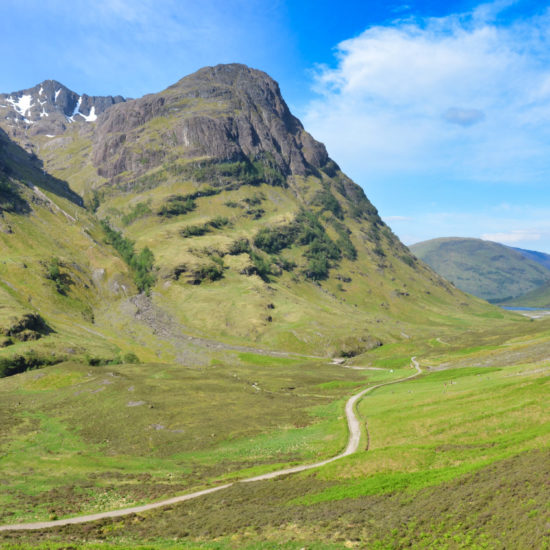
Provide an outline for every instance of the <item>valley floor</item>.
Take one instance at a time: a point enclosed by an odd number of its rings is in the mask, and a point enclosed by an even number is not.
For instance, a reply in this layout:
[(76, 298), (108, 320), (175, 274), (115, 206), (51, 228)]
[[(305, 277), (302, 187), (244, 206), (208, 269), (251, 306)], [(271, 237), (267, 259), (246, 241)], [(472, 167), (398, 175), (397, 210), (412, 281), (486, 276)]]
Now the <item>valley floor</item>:
[[(213, 485), (232, 484), (221, 492), (124, 517), (104, 518), (92, 523), (23, 532), (0, 532), (2, 548), (309, 548), (547, 548), (550, 543), (550, 414), (547, 396), (550, 377), (550, 324), (543, 318), (527, 325), (521, 335), (514, 326), (510, 331), (444, 334), (427, 341), (405, 342), (372, 351), (342, 366), (308, 359), (257, 356), (236, 352), (224, 363), (217, 357), (207, 369), (189, 369), (166, 365), (126, 365), (90, 368), (66, 363), (1, 380), (4, 426), (2, 435), (2, 523), (41, 521), (123, 507)], [(314, 469), (248, 483), (232, 483), (297, 464), (328, 458), (341, 452), (348, 436), (343, 415), (345, 398), (362, 387), (382, 385), (414, 374), (407, 361), (416, 347), (423, 375), (370, 391), (357, 405), (357, 415), (367, 422), (368, 442), (363, 432), (358, 451)]]

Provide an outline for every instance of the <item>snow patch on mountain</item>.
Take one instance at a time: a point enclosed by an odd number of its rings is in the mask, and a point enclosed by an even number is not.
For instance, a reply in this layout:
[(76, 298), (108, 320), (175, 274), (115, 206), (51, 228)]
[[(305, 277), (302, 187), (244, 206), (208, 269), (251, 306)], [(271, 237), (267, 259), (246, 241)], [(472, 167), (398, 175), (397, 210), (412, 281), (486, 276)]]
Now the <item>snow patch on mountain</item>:
[(95, 106), (92, 106), (90, 112), (87, 116), (82, 113), (79, 112), (78, 115), (79, 114), (88, 122), (93, 122), (97, 120), (97, 116), (95, 112)]
[(32, 106), (33, 101), (32, 95), (28, 94), (24, 94), (20, 98), (12, 99), (10, 96), (7, 100), (7, 102), (11, 103), (16, 111), (21, 115), (25, 116)]

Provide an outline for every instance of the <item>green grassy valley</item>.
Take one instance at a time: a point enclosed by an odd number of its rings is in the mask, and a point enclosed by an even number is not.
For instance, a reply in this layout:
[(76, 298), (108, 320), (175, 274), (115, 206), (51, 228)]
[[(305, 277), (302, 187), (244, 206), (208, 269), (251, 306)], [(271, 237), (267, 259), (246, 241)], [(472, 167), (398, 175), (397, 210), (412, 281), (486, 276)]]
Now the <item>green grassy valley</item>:
[[(436, 251), (413, 247), (414, 257), (382, 220), (373, 204), (290, 112), (275, 82), (263, 72), (235, 64), (204, 68), (159, 93), (132, 100), (87, 97), (103, 107), (96, 120), (89, 113), (67, 117), (74, 107), (45, 104), (53, 117), (37, 115), (22, 133), (23, 118), (0, 119), (0, 448), (0, 547), (9, 549), (114, 548), (548, 548), (549, 380), (550, 318), (532, 319), (504, 310), (462, 291), (475, 286), (484, 299), (520, 295), (550, 279), (550, 271), (516, 251), (488, 243), (441, 240)], [(55, 521), (153, 503), (226, 484), (228, 488), (184, 502), (170, 503), (155, 509), (72, 525), (16, 530), (14, 524)], [(360, 425), (358, 450), (320, 467), (258, 481), (249, 478), (340, 456), (350, 440), (348, 399), (381, 383), (351, 408)], [(454, 246), (465, 246), (474, 263), (465, 267), (451, 254), (443, 274), (429, 259)], [(468, 288), (448, 282), (458, 272)], [(511, 264), (517, 276), (505, 275)]]
[[(34, 547), (55, 548), (67, 543), (93, 548), (99, 544), (113, 547), (266, 548), (280, 546), (291, 548), (396, 547), (473, 547), (500, 548), (503, 544), (544, 546), (548, 503), (544, 480), (548, 474), (548, 361), (549, 322), (537, 321), (520, 337), (512, 327), (498, 336), (489, 330), (469, 348), (467, 339), (455, 342), (427, 341), (421, 344), (423, 375), (417, 379), (379, 389), (360, 402), (359, 415), (367, 420), (368, 449), (319, 469), (270, 481), (234, 485), (221, 493), (135, 516), (37, 532), (1, 534), (6, 548)], [(8, 415), (12, 442), (2, 460), (9, 470), (20, 470), (26, 484), (5, 482), (9, 505), (3, 521), (59, 517), (144, 501), (266, 471), (285, 463), (302, 462), (337, 453), (345, 441), (342, 397), (361, 387), (411, 372), (407, 360), (379, 348), (345, 366), (375, 367), (383, 370), (358, 370), (297, 359), (260, 360), (247, 354), (235, 354), (232, 364), (216, 364), (203, 371), (147, 365), (86, 369), (66, 364), (5, 379), (2, 404), (16, 391), (19, 406), (6, 408), (26, 411)], [(206, 391), (213, 407), (224, 410), (223, 421), (207, 405), (173, 392), (179, 377), (194, 397)], [(89, 424), (90, 411), (107, 407), (109, 421)], [(64, 465), (62, 479), (47, 473), (51, 460)], [(38, 423), (42, 427), (40, 439), (27, 438)], [(31, 398), (39, 412), (23, 406)], [(123, 430), (116, 424), (133, 415)]]

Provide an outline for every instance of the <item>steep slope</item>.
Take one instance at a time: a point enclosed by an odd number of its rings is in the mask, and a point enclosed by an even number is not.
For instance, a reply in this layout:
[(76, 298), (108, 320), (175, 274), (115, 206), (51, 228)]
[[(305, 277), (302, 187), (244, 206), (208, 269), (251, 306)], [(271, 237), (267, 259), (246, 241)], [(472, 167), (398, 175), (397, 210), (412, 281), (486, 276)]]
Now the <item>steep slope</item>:
[(116, 337), (103, 336), (100, 332), (102, 328), (94, 325), (94, 307), (103, 300), (115, 301), (124, 295), (124, 288), (135, 292), (128, 269), (113, 250), (103, 243), (103, 233), (97, 221), (81, 206), (81, 198), (70, 189), (66, 183), (45, 173), (39, 160), (25, 151), (0, 131), (0, 349), (0, 376), (15, 370), (61, 360), (70, 357), (83, 359), (86, 354), (114, 357), (123, 349), (128, 349), (123, 341), (118, 347)]
[(177, 348), (181, 333), (258, 346), (320, 354), (356, 354), (379, 344), (399, 341), (413, 334), (433, 333), (440, 325), (450, 326), (496, 314), (484, 304), (463, 294), (414, 258), (385, 225), (361, 188), (342, 173), (323, 145), (312, 138), (290, 112), (275, 81), (263, 72), (237, 64), (203, 68), (160, 93), (110, 106), (95, 121), (70, 123), (62, 135), (51, 139), (38, 134), (27, 136), (47, 171), (67, 182), (83, 197), (88, 208), (104, 221), (114, 243), (119, 231), (136, 243), (136, 248), (153, 251), (156, 279), (149, 295), (117, 304), (101, 304), (94, 310), (96, 321), (123, 329), (133, 323), (153, 331)]
[(439, 238), (411, 245), (410, 250), (442, 276), (453, 283), (462, 290), (490, 301), (497, 302), (522, 295), (550, 281), (550, 271), (518, 250), (493, 242), (467, 238)]

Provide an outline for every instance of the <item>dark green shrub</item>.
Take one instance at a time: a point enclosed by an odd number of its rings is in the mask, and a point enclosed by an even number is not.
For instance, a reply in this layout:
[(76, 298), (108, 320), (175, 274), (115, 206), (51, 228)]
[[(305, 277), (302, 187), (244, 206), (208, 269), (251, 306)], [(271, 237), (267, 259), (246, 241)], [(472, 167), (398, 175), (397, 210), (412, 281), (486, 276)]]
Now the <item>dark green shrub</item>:
[(258, 248), (270, 254), (275, 254), (286, 248), (290, 247), (295, 240), (296, 234), (296, 228), (293, 224), (288, 226), (270, 227), (264, 227), (258, 232), (254, 238), (254, 245)]
[(311, 257), (303, 273), (309, 278), (313, 280), (323, 280), (327, 278), (329, 273), (329, 266), (328, 262), (326, 258), (322, 256), (314, 256), (316, 257)]
[(322, 257), (328, 260), (340, 260), (342, 255), (341, 251), (338, 247), (326, 234), (321, 237), (317, 238), (311, 242), (308, 249), (304, 255), (309, 258)]
[(264, 194), (262, 193), (256, 193), (249, 197), (245, 197), (243, 200), (244, 204), (245, 203), (249, 206), (256, 206), (261, 204), (262, 202), (266, 198)]
[(226, 226), (230, 223), (228, 218), (226, 217), (220, 216), (216, 216), (208, 222), (207, 221), (207, 225), (213, 228), (218, 229), (219, 229)]
[(175, 196), (169, 198), (160, 208), (157, 213), (157, 215), (165, 217), (171, 217), (186, 214), (196, 208), (196, 204), (194, 200), (188, 197), (184, 196)]
[(281, 269), (288, 272), (293, 271), (295, 267), (296, 269), (297, 264), (294, 262), (290, 260), (288, 260), (281, 256), (275, 256), (273, 259), (274, 263)]
[(341, 251), (344, 257), (351, 260), (356, 260), (357, 256), (357, 250), (353, 244), (350, 238), (351, 232), (348, 227), (334, 219), (330, 219), (329, 222), (334, 227), (337, 232), (339, 236), (338, 241), (337, 239), (336, 244)]
[(5, 377), (40, 368), (44, 366), (53, 365), (66, 360), (65, 357), (53, 355), (47, 356), (38, 354), (33, 349), (24, 355), (16, 355), (12, 357), (8, 357), (0, 358), (0, 378)]
[(386, 255), (383, 249), (380, 245), (381, 244), (376, 244), (375, 248), (374, 248), (373, 252), (380, 257), (385, 257)]
[(244, 253), (250, 253), (250, 244), (247, 238), (236, 239), (230, 246), (229, 251), (229, 255), (238, 255)]
[(348, 235), (340, 236), (336, 242), (336, 246), (340, 249), (344, 257), (352, 261), (357, 259), (357, 250), (351, 241)]
[(201, 236), (205, 234), (210, 232), (212, 228), (218, 229), (231, 224), (228, 218), (221, 216), (216, 216), (216, 217), (203, 224), (191, 225), (185, 227), (180, 231), (180, 235), (185, 238), (197, 236)]
[(151, 213), (150, 201), (137, 203), (127, 214), (122, 216), (121, 220), (123, 225), (127, 226), (137, 219), (145, 216)]
[(156, 278), (153, 272), (154, 266), (154, 256), (151, 250), (146, 247), (137, 255), (134, 249), (134, 244), (131, 240), (126, 238), (119, 232), (111, 228), (107, 220), (102, 220), (101, 223), (106, 236), (106, 242), (114, 247), (119, 253), (127, 264), (134, 272), (134, 281), (140, 292), (148, 292), (155, 283)]
[(272, 273), (271, 269), (271, 265), (269, 261), (261, 255), (254, 252), (250, 252), (250, 257), (253, 264), (256, 272), (261, 279), (269, 283), (270, 278), (269, 277)]
[(265, 210), (261, 208), (247, 208), (245, 212), (246, 215), (251, 217), (253, 219), (257, 219), (255, 220), (262, 218), (265, 213)]
[(321, 211), (329, 211), (333, 213), (338, 219), (343, 219), (344, 213), (342, 207), (338, 201), (331, 192), (327, 190), (323, 190), (316, 193), (316, 194), (313, 200), (313, 204), (321, 207)]
[(94, 213), (97, 212), (104, 194), (97, 191), (98, 190), (93, 190), (91, 195), (85, 203), (85, 207), (89, 210)]
[(209, 228), (205, 223), (200, 225), (190, 225), (185, 227), (180, 231), (180, 235), (185, 238), (197, 236), (201, 236), (209, 232)]
[(62, 295), (66, 295), (69, 290), (70, 284), (72, 284), (72, 279), (66, 274), (60, 271), (61, 263), (58, 257), (52, 257), (47, 268), (46, 278), (53, 281), (56, 287), (57, 292)]
[(195, 269), (192, 273), (192, 277), (189, 283), (196, 285), (201, 284), (204, 280), (215, 281), (223, 278), (224, 267), (214, 263), (213, 264), (205, 265)]

